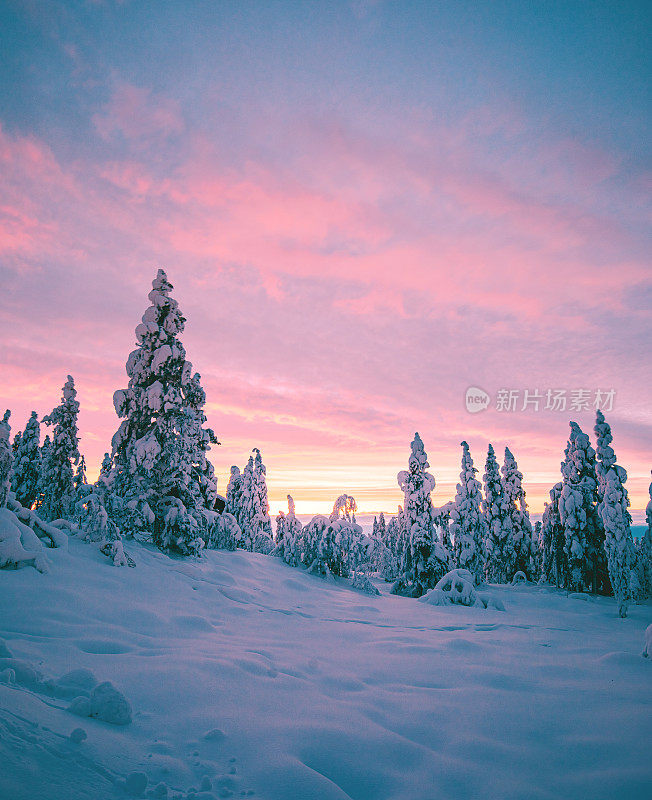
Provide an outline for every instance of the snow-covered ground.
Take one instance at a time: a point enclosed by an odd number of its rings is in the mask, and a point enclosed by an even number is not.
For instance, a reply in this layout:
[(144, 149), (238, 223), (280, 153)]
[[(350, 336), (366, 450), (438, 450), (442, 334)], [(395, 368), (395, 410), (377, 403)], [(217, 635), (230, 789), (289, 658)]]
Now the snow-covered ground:
[[(383, 596), (373, 598), (352, 590), (346, 582), (330, 583), (260, 554), (212, 551), (195, 560), (174, 560), (151, 548), (131, 543), (137, 569), (113, 568), (95, 547), (71, 538), (69, 550), (49, 550), (50, 571), (44, 575), (31, 568), (0, 572), (0, 633), (9, 652), (0, 650), (0, 798), (13, 800), (119, 798), (142, 789), (145, 775), (150, 796), (210, 798), (250, 796), (278, 800), (430, 800), (436, 798), (646, 799), (652, 796), (652, 660), (641, 657), (645, 627), (652, 622), (652, 605), (632, 606), (629, 619), (618, 619), (613, 598), (580, 598), (532, 586), (492, 588), (507, 610), (433, 606), (388, 594), (388, 584), (375, 581)], [(65, 711), (73, 698), (107, 680), (124, 694), (132, 706), (133, 722), (120, 726)]]

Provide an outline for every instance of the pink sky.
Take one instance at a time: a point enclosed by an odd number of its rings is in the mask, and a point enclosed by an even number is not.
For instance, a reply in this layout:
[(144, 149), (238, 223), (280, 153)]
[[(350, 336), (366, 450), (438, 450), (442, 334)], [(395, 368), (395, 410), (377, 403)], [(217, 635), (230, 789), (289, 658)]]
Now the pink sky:
[[(624, 145), (533, 117), (526, 103), (507, 91), (475, 98), (452, 116), (408, 99), (343, 103), (273, 103), (249, 98), (245, 119), (219, 79), (205, 88), (199, 104), (190, 103), (187, 90), (127, 76), (111, 70), (95, 102), (84, 106), (85, 134), (78, 144), (55, 126), (24, 126), (10, 119), (0, 126), (0, 267), (2, 279), (0, 365), (2, 407), (11, 407), (13, 432), (22, 429), (32, 408), (45, 415), (57, 402), (67, 373), (74, 375), (79, 393), (81, 446), (93, 476), (117, 426), (111, 395), (125, 384), (124, 367), (156, 268), (165, 267), (187, 321), (183, 342), (208, 394), (207, 414), (222, 444), (211, 453), (223, 494), (231, 463), (243, 466), (252, 447), (260, 447), (267, 467), (272, 511), (292, 492), (300, 513), (324, 511), (342, 491), (355, 495), (362, 510), (394, 512), (401, 499), (395, 473), (405, 467), (414, 431), (421, 433), (437, 483), (435, 503), (452, 499), (459, 471), (460, 441), (466, 439), (482, 474), (488, 441), (500, 452), (508, 443), (523, 470), (531, 510), (541, 512), (549, 487), (557, 480), (571, 418), (592, 434), (593, 412), (466, 412), (463, 395), (468, 386), (480, 386), (494, 397), (499, 389), (616, 389), (615, 406), (608, 416), (619, 461), (627, 469), (633, 509), (644, 509), (651, 472), (649, 172), (634, 168)], [(85, 58), (65, 36), (58, 45), (88, 92)]]

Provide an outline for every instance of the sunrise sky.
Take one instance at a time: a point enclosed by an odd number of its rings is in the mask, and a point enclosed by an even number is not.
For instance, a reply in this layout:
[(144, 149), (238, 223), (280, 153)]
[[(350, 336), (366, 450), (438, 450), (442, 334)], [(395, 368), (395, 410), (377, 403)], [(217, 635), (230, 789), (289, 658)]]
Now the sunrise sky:
[[(650, 4), (629, 2), (242, 2), (10, 2), (0, 3), (0, 404), (12, 408), (13, 433), (23, 428), (32, 408), (44, 415), (58, 402), (66, 373), (74, 375), (79, 393), (81, 445), (93, 477), (118, 423), (112, 405), (113, 391), (127, 384), (124, 368), (157, 266), (165, 267), (187, 322), (183, 342), (208, 394), (207, 415), (223, 445), (211, 453), (223, 494), (231, 463), (243, 466), (253, 445), (261, 448), (267, 468), (272, 512), (291, 491), (301, 513), (324, 511), (344, 491), (356, 496), (360, 509), (394, 511), (401, 500), (395, 473), (405, 467), (414, 431), (421, 432), (437, 482), (436, 504), (454, 497), (463, 438), (482, 473), (489, 440), (500, 453), (508, 443), (524, 472), (529, 504), (536, 513), (557, 477), (571, 418), (592, 434), (594, 411), (521, 410), (523, 390), (616, 390), (611, 422), (618, 461), (628, 470), (632, 506), (644, 509), (652, 464), (650, 206)], [(464, 394), (473, 385), (490, 394), (490, 408), (476, 415), (466, 412)], [(517, 412), (497, 411), (495, 399), (500, 388), (521, 391)]]

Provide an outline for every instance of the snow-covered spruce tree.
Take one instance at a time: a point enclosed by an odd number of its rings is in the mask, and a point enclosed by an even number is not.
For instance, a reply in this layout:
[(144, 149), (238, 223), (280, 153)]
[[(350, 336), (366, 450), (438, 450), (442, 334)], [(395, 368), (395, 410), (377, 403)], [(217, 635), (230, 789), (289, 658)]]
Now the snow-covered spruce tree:
[(486, 534), (485, 518), (482, 512), (482, 500), (481, 485), (475, 476), (478, 471), (474, 466), (468, 443), (464, 440), (461, 444), (462, 454), (460, 481), (457, 485), (456, 494), (450, 513), (451, 524), (450, 529), (453, 540), (453, 557), (456, 568), (467, 569), (473, 576), (477, 586), (484, 582), (484, 542)]
[(380, 567), (380, 572), (383, 579), (389, 582), (394, 582), (400, 574), (398, 553), (399, 549), (399, 540), (401, 535), (400, 528), (400, 519), (398, 515), (390, 518), (386, 528), (385, 547), (382, 552), (382, 563)]
[(255, 532), (250, 524), (250, 518), (253, 514), (254, 492), (254, 460), (253, 455), (251, 455), (241, 474), (239, 506), (239, 516), (238, 518), (243, 535), (242, 546), (245, 550), (253, 551), (255, 536)]
[(277, 518), (277, 523), (276, 544), (275, 553), (281, 556), (285, 562), (292, 566), (297, 566), (301, 563), (302, 545), (302, 526), (300, 521), (296, 518), (295, 509), (295, 504), (292, 496), (287, 494), (288, 506), (288, 514), (280, 512)]
[(108, 452), (105, 452), (101, 463), (98, 479), (104, 483), (109, 489), (112, 485), (113, 462)]
[(172, 286), (163, 270), (159, 269), (149, 294), (150, 305), (136, 329), (137, 347), (127, 359), (128, 388), (114, 393), (114, 407), (122, 422), (112, 441), (114, 466), (113, 490), (124, 502), (124, 514), (118, 522), (124, 534), (132, 534), (138, 531), (149, 536), (160, 549), (185, 554), (199, 554), (207, 537), (216, 489), (213, 469), (206, 457), (207, 452), (217, 441), (213, 431), (205, 426), (205, 396), (198, 373), (194, 374), (179, 337), (184, 329), (185, 319), (180, 312), (177, 301), (170, 296)]
[(11, 445), (12, 458), (16, 459), (15, 458), (18, 451), (21, 446), (22, 437), (22, 433), (20, 430), (15, 436), (12, 444)]
[(482, 507), (487, 531), (485, 542), (486, 559), (485, 566), (485, 574), (488, 582), (499, 583), (505, 583), (510, 581), (514, 574), (515, 554), (511, 537), (511, 523), (508, 512), (508, 506), (493, 446), (489, 444), (484, 476), (484, 495)]
[(536, 582), (540, 580), (542, 573), (543, 549), (542, 522), (536, 521), (534, 526), (533, 535), (533, 548), (532, 567), (533, 569), (532, 580)]
[(10, 485), (10, 473), (13, 461), (13, 455), (10, 440), (10, 427), (9, 420), (11, 412), (7, 409), (0, 423), (0, 508), (4, 507), (7, 502)]
[(374, 571), (382, 571), (385, 558), (385, 552), (387, 548), (386, 541), (386, 524), (384, 515), (381, 511), (380, 518), (374, 517), (374, 522), (372, 528), (372, 532), (370, 537), (365, 537), (367, 540), (365, 559), (369, 568)]
[(403, 521), (408, 539), (402, 565), (402, 575), (392, 587), (391, 592), (417, 598), (436, 584), (441, 577), (449, 571), (451, 560), (450, 554), (437, 539), (435, 528), (435, 512), (430, 495), (435, 487), (435, 478), (427, 471), (429, 465), (423, 443), (417, 432), (412, 442), (408, 470), (399, 472), (397, 478), (398, 483), (404, 494)]
[(243, 545), (245, 549), (256, 552), (270, 553), (274, 548), (266, 482), (266, 469), (262, 461), (261, 454), (259, 448), (254, 448), (252, 452), (256, 455), (250, 457), (242, 475), (242, 484), (240, 502), (241, 511), (240, 524), (243, 535)]
[[(242, 510), (242, 499), (243, 477), (238, 466), (233, 465), (230, 469), (230, 478), (227, 486), (226, 497), (225, 511), (233, 516), (241, 526)], [(253, 466), (253, 458), (252, 460), (252, 468)]]
[(504, 463), (501, 471), (502, 475), (503, 489), (507, 512), (507, 520), (511, 527), (509, 537), (514, 553), (513, 574), (507, 576), (510, 581), (516, 572), (523, 572), (528, 579), (532, 581), (534, 549), (532, 538), (532, 526), (530, 520), (522, 482), (523, 476), (511, 451), (506, 446)]
[(630, 583), (631, 579), (631, 572), (635, 565), (635, 555), (631, 529), (631, 516), (628, 510), (630, 504), (627, 491), (624, 485), (628, 477), (625, 469), (616, 464), (616, 456), (611, 444), (613, 440), (610, 427), (601, 411), (597, 410), (594, 430), (596, 437), (596, 472), (598, 483), (598, 511), (602, 521), (605, 534), (605, 545), (610, 581), (618, 607), (619, 615), (623, 618), (627, 616), (627, 608), (632, 599)]
[(386, 539), (386, 521), (384, 516), (384, 512), (381, 512), (378, 519), (377, 528), (377, 535), (384, 543)]
[(73, 477), (73, 485), (76, 497), (83, 493), (84, 487), (88, 485), (86, 474), (86, 465), (84, 456), (82, 455), (79, 460)]
[(40, 426), (37, 413), (33, 410), (19, 441), (17, 436), (14, 443), (18, 442), (14, 454), (11, 482), (11, 488), (20, 504), (27, 508), (31, 508), (37, 499), (40, 464)]
[(39, 473), (37, 481), (37, 486), (36, 499), (34, 505), (35, 509), (40, 509), (44, 499), (46, 486), (46, 474), (45, 465), (47, 464), (52, 445), (49, 435), (46, 434), (43, 443), (40, 448), (38, 461), (39, 469)]
[(646, 517), (647, 527), (637, 549), (637, 567), (638, 581), (640, 589), (640, 599), (652, 596), (652, 481), (649, 486), (649, 495), (650, 499), (646, 507)]
[(566, 557), (564, 528), (559, 513), (559, 505), (563, 483), (559, 482), (553, 486), (549, 493), (550, 502), (545, 504), (542, 520), (541, 536), (542, 542), (542, 576), (545, 581), (560, 587), (568, 586), (568, 562)]
[(595, 591), (607, 591), (606, 559), (604, 553), (604, 532), (597, 511), (597, 482), (595, 470), (595, 450), (591, 447), (588, 435), (583, 432), (577, 423), (570, 421), (571, 430), (562, 465), (562, 487), (559, 504), (560, 519), (564, 527), (565, 551), (568, 564), (569, 581), (566, 587), (575, 591), (591, 588)]
[(75, 493), (73, 465), (78, 463), (80, 456), (78, 448), (77, 421), (79, 410), (79, 404), (73, 378), (69, 375), (63, 388), (61, 404), (43, 419), (43, 423), (53, 427), (52, 440), (46, 458), (41, 464), (41, 489), (43, 493), (39, 507), (39, 515), (47, 521), (70, 517), (73, 513), (76, 500)]

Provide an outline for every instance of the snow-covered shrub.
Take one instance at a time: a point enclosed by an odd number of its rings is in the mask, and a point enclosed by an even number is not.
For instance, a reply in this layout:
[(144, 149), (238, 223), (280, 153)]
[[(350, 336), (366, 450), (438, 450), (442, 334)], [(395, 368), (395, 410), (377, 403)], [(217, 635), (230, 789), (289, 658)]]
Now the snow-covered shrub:
[(486, 559), (485, 568), (486, 581), (497, 583), (508, 583), (514, 570), (515, 556), (511, 535), (512, 529), (508, 506), (493, 446), (489, 444), (484, 476), (484, 488), (483, 511), (487, 530), (485, 542)]
[(484, 541), (486, 534), (485, 518), (482, 512), (482, 502), (481, 485), (475, 476), (477, 471), (473, 464), (468, 443), (464, 441), (460, 444), (463, 448), (460, 481), (457, 486), (455, 499), (450, 510), (450, 530), (453, 541), (453, 560), (457, 567), (471, 572), (477, 584), (483, 583), (484, 577)]
[(349, 497), (349, 503), (340, 503), (341, 499), (349, 496), (343, 495), (336, 500), (330, 519), (320, 515), (315, 516), (303, 530), (303, 561), (310, 571), (320, 574), (347, 577), (357, 568), (362, 537), (362, 529), (355, 521), (355, 516), (350, 501), (354, 499)]
[(300, 521), (296, 518), (295, 511), (295, 504), (292, 496), (287, 494), (288, 506), (288, 511), (287, 515), (281, 511), (277, 517), (276, 547), (274, 552), (281, 556), (285, 562), (292, 566), (298, 566), (301, 562), (303, 541), (302, 532), (303, 529)]
[(205, 527), (200, 524), (206, 520), (200, 515), (193, 514), (193, 509), (189, 509), (177, 497), (167, 497), (164, 505), (166, 512), (162, 520), (156, 518), (153, 529), (153, 537), (155, 542), (161, 549), (176, 552), (185, 555), (198, 555), (205, 546), (205, 538), (209, 538)]
[(76, 508), (79, 529), (86, 541), (98, 543), (101, 551), (110, 559), (115, 566), (135, 566), (134, 562), (125, 552), (120, 531), (114, 521), (110, 518), (104, 503), (105, 493), (102, 482), (98, 481), (94, 487), (89, 487), (90, 491), (80, 495)]
[(437, 539), (435, 528), (435, 513), (430, 496), (435, 487), (435, 478), (427, 471), (429, 465), (423, 443), (417, 432), (412, 442), (408, 470), (399, 472), (397, 479), (405, 498), (403, 522), (408, 540), (401, 567), (402, 574), (392, 588), (392, 592), (409, 596), (418, 597), (430, 588), (448, 571), (450, 564), (450, 554)]
[(621, 617), (626, 617), (628, 605), (632, 601), (631, 580), (631, 573), (635, 566), (635, 554), (631, 530), (631, 516), (628, 510), (630, 504), (627, 491), (624, 485), (627, 479), (626, 470), (616, 464), (616, 455), (611, 446), (612, 439), (611, 430), (602, 413), (598, 409), (594, 431), (596, 435), (596, 472), (598, 483), (598, 512), (601, 518), (605, 534), (605, 547), (611, 584)]
[(36, 412), (33, 410), (24, 431), (20, 437), (15, 443), (15, 447), (11, 480), (11, 488), (15, 495), (17, 501), (24, 507), (31, 508), (37, 499), (40, 464), (40, 426)]
[(210, 530), (208, 541), (206, 543), (206, 547), (213, 549), (235, 550), (242, 537), (242, 532), (234, 515), (228, 512), (224, 511), (216, 519)]
[(380, 592), (374, 585), (369, 578), (364, 572), (356, 572), (353, 577), (352, 586), (353, 588), (371, 596), (379, 596)]
[(61, 404), (42, 420), (47, 425), (53, 427), (52, 440), (45, 457), (41, 459), (41, 474), (40, 487), (43, 494), (38, 503), (39, 515), (46, 520), (65, 519), (74, 514), (75, 494), (73, 464), (77, 464), (79, 460), (77, 419), (79, 411), (79, 404), (73, 378), (69, 375), (62, 391)]
[(205, 516), (195, 510), (212, 509), (216, 492), (214, 470), (205, 456), (211, 445), (217, 443), (213, 431), (205, 426), (205, 395), (199, 374), (193, 372), (179, 337), (184, 329), (185, 320), (170, 292), (173, 288), (163, 270), (159, 270), (149, 295), (150, 305), (136, 329), (138, 346), (129, 356), (126, 366), (129, 382), (127, 388), (114, 393), (115, 411), (123, 420), (113, 438), (113, 491), (124, 500), (123, 517), (116, 521), (125, 534), (139, 532), (146, 533), (159, 548), (185, 554), (198, 553), (208, 535)]

